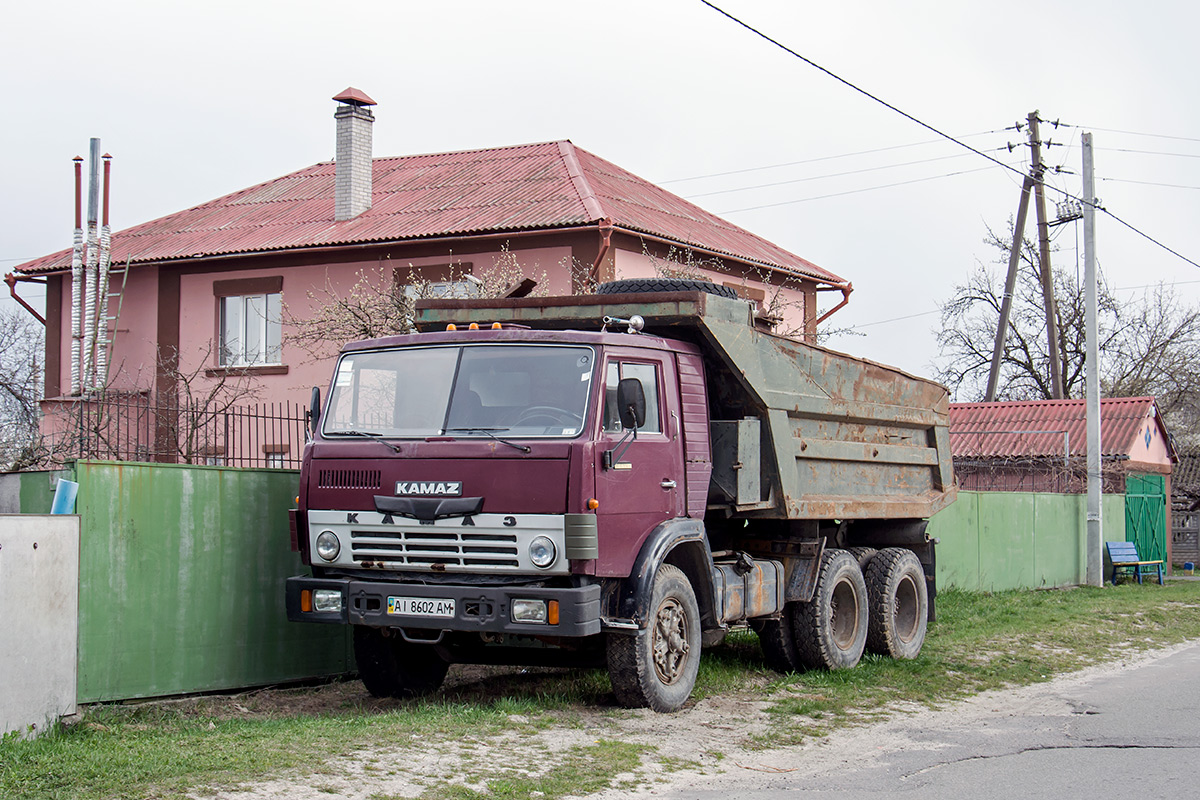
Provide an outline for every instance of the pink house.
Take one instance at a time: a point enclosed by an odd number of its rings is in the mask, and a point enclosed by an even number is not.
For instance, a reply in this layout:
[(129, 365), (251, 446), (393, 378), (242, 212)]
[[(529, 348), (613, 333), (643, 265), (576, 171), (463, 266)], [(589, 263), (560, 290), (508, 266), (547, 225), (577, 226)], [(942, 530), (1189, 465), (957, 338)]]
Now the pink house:
[[(649, 277), (674, 269), (730, 286), (755, 304), (764, 323), (807, 337), (849, 298), (851, 283), (566, 141), (417, 156), (372, 157), (373, 101), (358, 89), (336, 95), (337, 157), (112, 235), (109, 297), (95, 313), (99, 319), (118, 317), (96, 336), (107, 366), (100, 381), (73, 386), (79, 365), (72, 316), (84, 294), (72, 277), (72, 250), (65, 250), (22, 264), (13, 273), (16, 280), (44, 280), (47, 288), (45, 410), (48, 421), (101, 395), (148, 406), (182, 395), (204, 399), (230, 378), (252, 381), (258, 403), (306, 402), (309, 387), (328, 383), (329, 359), (315, 359), (289, 342), (286, 320), (309, 318), (328, 292), (343, 294), (364, 279), (375, 281), (380, 292), (399, 292), (416, 280), (450, 296), (469, 295), (478, 284), (511, 283), (514, 291), (558, 295), (589, 292), (597, 283), (620, 278)], [(266, 439), (252, 446), (270, 464), (290, 464), (298, 454), (298, 443)], [(818, 294), (839, 292), (838, 302), (823, 316), (817, 315)]]

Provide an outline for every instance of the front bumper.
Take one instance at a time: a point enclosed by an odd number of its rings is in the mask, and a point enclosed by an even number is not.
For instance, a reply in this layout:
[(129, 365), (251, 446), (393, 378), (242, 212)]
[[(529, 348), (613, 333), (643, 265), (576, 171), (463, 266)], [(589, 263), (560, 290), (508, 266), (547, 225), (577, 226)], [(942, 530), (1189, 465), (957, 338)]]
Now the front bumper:
[[(600, 585), (560, 588), (544, 588), (513, 586), (430, 585), (345, 579), (332, 579), (297, 576), (286, 580), (286, 610), (289, 621), (296, 621), (434, 630), (508, 633), (541, 636), (581, 637), (599, 633), (601, 629), (600, 605), (601, 589)], [(388, 613), (388, 596), (454, 601), (454, 617), (408, 616)], [(516, 599), (558, 601), (559, 617), (557, 624), (511, 621), (512, 601)], [(342, 595), (342, 610), (338, 612), (302, 611), (300, 594), (305, 590), (339, 590)]]

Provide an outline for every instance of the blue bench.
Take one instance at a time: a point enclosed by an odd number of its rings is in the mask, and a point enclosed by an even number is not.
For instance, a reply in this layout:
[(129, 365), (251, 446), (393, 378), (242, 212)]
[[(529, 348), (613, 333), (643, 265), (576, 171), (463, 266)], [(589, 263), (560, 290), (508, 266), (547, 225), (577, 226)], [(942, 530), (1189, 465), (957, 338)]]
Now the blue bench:
[(1116, 586), (1118, 575), (1123, 571), (1131, 571), (1138, 583), (1142, 583), (1142, 575), (1156, 571), (1159, 585), (1164, 585), (1163, 560), (1141, 560), (1134, 543), (1130, 542), (1107, 542), (1106, 545), (1113, 568), (1112, 581)]

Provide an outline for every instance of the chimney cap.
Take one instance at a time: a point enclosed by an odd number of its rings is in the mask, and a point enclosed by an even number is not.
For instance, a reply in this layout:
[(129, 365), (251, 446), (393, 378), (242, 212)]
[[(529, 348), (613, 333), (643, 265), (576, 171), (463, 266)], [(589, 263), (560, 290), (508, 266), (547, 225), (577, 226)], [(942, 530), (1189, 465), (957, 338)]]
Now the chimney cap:
[(378, 104), (364, 92), (354, 87), (347, 87), (344, 91), (332, 98), (337, 101), (354, 106), (371, 106)]

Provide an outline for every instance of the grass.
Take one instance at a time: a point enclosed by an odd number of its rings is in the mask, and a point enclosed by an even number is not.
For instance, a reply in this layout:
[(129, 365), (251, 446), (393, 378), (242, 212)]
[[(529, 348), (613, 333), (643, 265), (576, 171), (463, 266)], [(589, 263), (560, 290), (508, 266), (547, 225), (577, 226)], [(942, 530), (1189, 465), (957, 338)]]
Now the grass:
[[(333, 795), (347, 776), (329, 757), (353, 757), (365, 776), (406, 773), (426, 800), (471, 800), (484, 797), (549, 799), (604, 789), (653, 763), (666, 770), (687, 768), (694, 763), (619, 738), (619, 722), (628, 712), (615, 710), (606, 676), (599, 670), (526, 671), (465, 684), (423, 701), (368, 701), (353, 683), (182, 702), (93, 706), (77, 725), (59, 727), (36, 740), (0, 739), (0, 798), (45, 800), (177, 797), (191, 790), (198, 795), (283, 773), (308, 774), (324, 762), (309, 784)], [(736, 633), (704, 656), (694, 697), (731, 695), (769, 702), (770, 736), (729, 742), (731, 746), (775, 746), (796, 743), (838, 727), (882, 716), (895, 701), (934, 705), (990, 689), (1034, 683), (1130, 652), (1200, 638), (1200, 581), (1169, 584), (986, 594), (946, 592), (938, 596), (938, 615), (919, 659), (903, 662), (868, 655), (855, 670), (779, 676), (765, 668), (754, 634)], [(422, 767), (419, 757), (448, 750), (458, 753), (452, 766)], [(587, 743), (557, 746), (557, 731), (586, 733)], [(724, 754), (709, 752), (714, 763)]]

